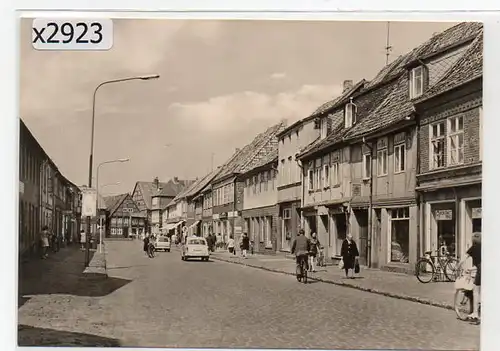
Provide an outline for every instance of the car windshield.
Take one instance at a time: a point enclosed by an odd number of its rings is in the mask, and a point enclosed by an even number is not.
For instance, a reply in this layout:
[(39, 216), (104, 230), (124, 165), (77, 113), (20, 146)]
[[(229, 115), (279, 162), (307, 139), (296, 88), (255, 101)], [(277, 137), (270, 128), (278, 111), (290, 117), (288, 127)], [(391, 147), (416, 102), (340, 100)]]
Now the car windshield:
[(166, 237), (160, 237), (159, 240), (161, 242), (167, 242), (170, 240)]
[(204, 239), (192, 239), (188, 241), (188, 244), (193, 245), (206, 245), (206, 243)]

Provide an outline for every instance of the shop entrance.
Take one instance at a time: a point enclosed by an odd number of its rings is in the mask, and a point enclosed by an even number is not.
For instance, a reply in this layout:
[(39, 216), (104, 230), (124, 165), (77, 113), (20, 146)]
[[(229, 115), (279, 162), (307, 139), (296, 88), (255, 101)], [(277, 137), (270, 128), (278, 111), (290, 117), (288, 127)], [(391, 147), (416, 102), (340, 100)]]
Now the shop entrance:
[(431, 209), (433, 226), (432, 230), (434, 243), (433, 250), (440, 249), (441, 247), (445, 247), (451, 255), (456, 255), (457, 251), (456, 221), (455, 202), (449, 202), (445, 203), (431, 204)]
[(359, 257), (359, 261), (360, 265), (367, 265), (368, 255), (368, 210), (363, 209), (361, 210), (355, 210), (353, 211), (356, 218), (356, 221), (358, 225), (359, 231), (359, 239), (358, 248), (360, 256)]
[(459, 251), (462, 257), (468, 249), (472, 244), (472, 237), (473, 233), (477, 232), (482, 233), (482, 203), (481, 199), (475, 199), (473, 200), (464, 200), (462, 209), (461, 213), (463, 213), (463, 219), (462, 230), (464, 238), (463, 239), (463, 248)]

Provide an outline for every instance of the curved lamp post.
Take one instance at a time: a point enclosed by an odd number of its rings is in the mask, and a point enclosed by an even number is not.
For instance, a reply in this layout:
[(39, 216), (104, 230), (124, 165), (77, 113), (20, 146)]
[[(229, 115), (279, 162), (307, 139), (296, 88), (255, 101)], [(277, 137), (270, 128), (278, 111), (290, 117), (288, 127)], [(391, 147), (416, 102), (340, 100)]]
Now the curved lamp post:
[[(97, 214), (99, 217), (99, 239), (100, 237), (99, 246), (99, 252), (102, 253), (102, 244), (103, 240), (102, 225), (102, 221), (101, 216), (99, 212), (99, 173), (100, 167), (106, 164), (117, 163), (122, 163), (130, 161), (130, 159), (128, 158), (124, 158), (122, 159), (118, 159), (105, 161), (100, 163), (97, 167), (96, 174), (96, 189), (97, 193), (96, 200), (96, 208)], [(120, 184), (119, 181), (118, 183), (108, 184), (107, 184), (103, 186), (111, 185), (115, 185)]]
[[(157, 79), (161, 76), (157, 75), (148, 75), (146, 76), (142, 76), (130, 77), (105, 81), (99, 84), (95, 89), (93, 95), (91, 131), (90, 156), (89, 154), (89, 169), (88, 186), (90, 190), (92, 187), (92, 181), (93, 161), (95, 121), (95, 111), (96, 95), (99, 89), (100, 88), (105, 85), (135, 80), (146, 80)], [(86, 240), (85, 267), (88, 267), (90, 259), (90, 240)], [(91, 232), (91, 217), (87, 215), (87, 238), (90, 238)]]

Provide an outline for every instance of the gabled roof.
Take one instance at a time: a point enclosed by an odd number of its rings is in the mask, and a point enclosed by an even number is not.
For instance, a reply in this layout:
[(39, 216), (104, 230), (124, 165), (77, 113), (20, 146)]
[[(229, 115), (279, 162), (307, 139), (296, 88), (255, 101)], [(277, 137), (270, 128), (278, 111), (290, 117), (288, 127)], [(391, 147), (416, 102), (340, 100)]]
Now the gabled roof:
[(299, 158), (303, 158), (314, 155), (316, 153), (337, 143), (342, 142), (349, 131), (364, 123), (365, 116), (367, 116), (379, 105), (394, 88), (394, 83), (386, 83), (377, 88), (378, 89), (365, 90), (363, 94), (357, 96), (354, 102), (357, 107), (357, 122), (351, 129), (344, 129), (344, 103), (335, 106), (336, 110), (331, 113), (329, 117), (332, 121), (332, 126), (330, 132), (325, 139), (320, 139), (312, 143), (301, 152), (298, 156)]
[(345, 91), (339, 96), (332, 99), (326, 102), (318, 108), (309, 116), (297, 121), (291, 125), (285, 128), (277, 134), (277, 137), (280, 138), (288, 132), (305, 123), (313, 119), (321, 116), (330, 111), (347, 98), (357, 91), (367, 82), (363, 79)]
[(186, 187), (166, 206), (168, 207), (171, 205), (175, 204), (179, 201), (185, 198), (187, 193), (196, 186), (196, 182), (193, 183)]
[(285, 128), (287, 122), (283, 121), (269, 128), (264, 132), (256, 136), (251, 143), (242, 148), (234, 157), (222, 167), (220, 173), (215, 177), (214, 182), (221, 180), (225, 177), (234, 174), (240, 174), (254, 159), (259, 157), (260, 153), (266, 148), (270, 141), (277, 138), (277, 134)]
[(483, 76), (483, 34), (481, 33), (476, 38), (467, 50), (463, 55), (436, 84), (429, 89), (420, 97), (413, 102), (418, 103), (439, 95), (473, 80)]
[[(354, 102), (358, 108), (357, 113), (357, 123), (347, 130), (343, 128), (343, 111), (339, 110), (332, 115), (333, 124), (331, 133), (325, 139), (312, 143), (298, 156), (302, 158), (307, 157), (335, 144), (373, 132), (403, 120), (413, 112), (413, 102), (409, 99), (408, 88), (408, 69), (411, 65), (457, 46), (461, 44), (465, 45), (469, 42), (476, 43), (475, 38), (482, 33), (482, 23), (465, 22), (452, 27), (445, 31), (434, 36), (424, 43), (405, 55), (399, 57), (381, 70), (373, 80), (364, 86), (359, 93), (353, 94)], [(449, 64), (441, 71), (442, 77), (434, 85), (448, 75), (449, 70), (463, 61), (462, 59), (445, 61)]]
[(106, 211), (110, 213), (110, 215), (112, 215), (129, 195), (128, 193), (124, 193), (126, 194), (122, 194), (111, 196), (105, 197), (104, 200), (106, 204)]
[(190, 197), (196, 196), (199, 192), (215, 178), (220, 171), (220, 168), (217, 168), (211, 172), (200, 179), (191, 187), (186, 192), (183, 196)]
[[(159, 182), (158, 185), (161, 190), (159, 196), (172, 197), (176, 196), (187, 186), (191, 185), (193, 182), (193, 180), (186, 180), (172, 179), (167, 182)], [(151, 209), (152, 205), (152, 197), (158, 194), (155, 182), (137, 181), (135, 188), (139, 187), (143, 196), (145, 204), (147, 209)]]

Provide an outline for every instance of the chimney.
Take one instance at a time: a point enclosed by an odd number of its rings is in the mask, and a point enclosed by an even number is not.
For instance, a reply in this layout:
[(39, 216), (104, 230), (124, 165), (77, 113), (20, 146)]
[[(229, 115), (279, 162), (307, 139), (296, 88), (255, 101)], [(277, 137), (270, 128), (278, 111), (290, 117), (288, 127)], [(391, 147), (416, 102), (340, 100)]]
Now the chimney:
[(343, 85), (343, 92), (341, 93), (344, 93), (353, 87), (353, 81), (351, 80), (344, 80)]
[(153, 181), (153, 182), (157, 189), (159, 188), (159, 178), (157, 177), (155, 177)]

